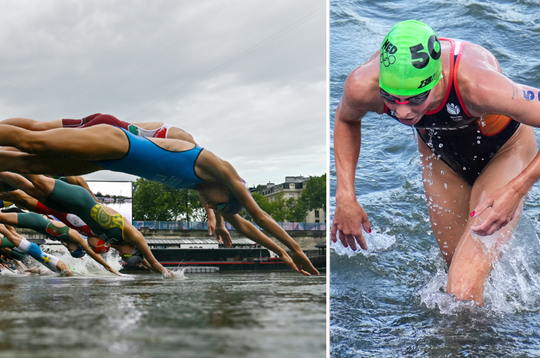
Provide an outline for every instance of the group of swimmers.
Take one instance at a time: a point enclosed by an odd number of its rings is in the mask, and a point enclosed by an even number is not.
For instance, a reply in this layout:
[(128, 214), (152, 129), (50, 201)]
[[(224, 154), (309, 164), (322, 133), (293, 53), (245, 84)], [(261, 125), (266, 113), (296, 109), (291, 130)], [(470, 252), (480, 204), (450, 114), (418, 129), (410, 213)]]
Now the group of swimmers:
[[(117, 250), (127, 265), (141, 265), (166, 277), (175, 275), (161, 265), (153, 256), (142, 234), (120, 214), (96, 199), (80, 175), (106, 169), (136, 175), (152, 181), (158, 181), (176, 189), (196, 189), (208, 215), (208, 225), (218, 241), (230, 248), (232, 242), (223, 220), (230, 222), (238, 232), (279, 255), (284, 262), (298, 272), (307, 275), (319, 274), (296, 242), (266, 213), (259, 208), (232, 165), (197, 145), (192, 136), (179, 128), (163, 123), (128, 123), (109, 115), (97, 113), (82, 119), (66, 119), (44, 122), (23, 118), (12, 118), (0, 122), (0, 189), (0, 199), (14, 203), (30, 212), (14, 213), (0, 213), (0, 222), (7, 230), (1, 232), (13, 246), (12, 250), (31, 255), (53, 271), (71, 274), (66, 264), (51, 255), (43, 253), (37, 245), (20, 236), (13, 227), (32, 229), (61, 242), (74, 258), (87, 254), (112, 273), (119, 275), (99, 254), (111, 247)], [(274, 237), (291, 251), (286, 251), (255, 226), (237, 214), (242, 208), (246, 209), (255, 222), (266, 232)], [(52, 220), (43, 215), (52, 215), (57, 220)]]

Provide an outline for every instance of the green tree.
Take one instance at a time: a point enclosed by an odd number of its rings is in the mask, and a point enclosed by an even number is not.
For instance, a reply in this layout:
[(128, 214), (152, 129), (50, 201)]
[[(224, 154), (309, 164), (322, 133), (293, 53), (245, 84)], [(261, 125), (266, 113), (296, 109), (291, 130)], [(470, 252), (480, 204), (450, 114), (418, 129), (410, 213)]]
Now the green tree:
[(288, 213), (286, 221), (291, 222), (304, 222), (306, 218), (308, 211), (304, 201), (300, 199), (297, 200), (293, 198), (289, 198), (286, 202), (288, 209)]
[(205, 220), (206, 215), (198, 196), (194, 190), (180, 190), (171, 188), (163, 184), (139, 178), (133, 184), (133, 216), (134, 220), (156, 221), (176, 221), (180, 220), (191, 221), (198, 221)]
[(306, 186), (303, 191), (301, 195), (300, 199), (305, 205), (308, 211), (319, 209), (326, 211), (326, 174), (321, 175), (323, 176), (317, 177), (310, 177), (306, 183)]

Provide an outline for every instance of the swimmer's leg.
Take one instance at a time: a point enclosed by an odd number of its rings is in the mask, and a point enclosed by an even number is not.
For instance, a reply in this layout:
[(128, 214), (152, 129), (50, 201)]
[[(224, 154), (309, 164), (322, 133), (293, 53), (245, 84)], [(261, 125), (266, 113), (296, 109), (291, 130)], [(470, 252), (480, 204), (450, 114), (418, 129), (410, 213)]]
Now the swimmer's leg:
[(0, 122), (0, 124), (7, 124), (34, 131), (42, 131), (51, 129), (62, 128), (62, 120), (43, 121), (39, 121), (31, 119), (25, 118), (9, 118)]
[(433, 233), (442, 255), (449, 267), (451, 264), (455, 251), (464, 232), (469, 216), (469, 203), (471, 187), (460, 177), (443, 161), (436, 157), (422, 140), (418, 139), (419, 148), (421, 155), (421, 161), (423, 181), (429, 215)]
[[(490, 213), (492, 209), (488, 209), (479, 217), (469, 218), (462, 237), (456, 250), (449, 271), (447, 292), (454, 294), (458, 300), (464, 300), (473, 299), (482, 306), (485, 281), (491, 272), (493, 263), (500, 259), (502, 245), (510, 239), (519, 220), (522, 205), (524, 200), (522, 200), (518, 211), (511, 222), (488, 238), (479, 236), (472, 232), (471, 227), (480, 220), (484, 220)], [(469, 212), (473, 210), (485, 197), (490, 195), (505, 185), (522, 172), (536, 154), (536, 142), (533, 130), (529, 127), (522, 126), (516, 133), (491, 160), (474, 184), (471, 193)]]
[[(37, 157), (54, 156), (58, 162), (67, 159), (93, 160), (112, 159), (118, 159), (125, 155), (129, 148), (129, 141), (125, 134), (121, 129), (111, 126), (103, 125), (79, 129), (63, 128), (44, 131), (30, 131), (13, 126), (0, 124), (0, 146), (9, 146), (14, 147), (25, 153), (33, 154)], [(46, 169), (43, 173), (50, 174)]]
[[(122, 128), (130, 132), (135, 135), (143, 137), (153, 137), (157, 130), (161, 128), (159, 125), (157, 129), (146, 129), (138, 125), (123, 121), (111, 115), (105, 114), (98, 114), (87, 117), (79, 121), (83, 122), (77, 126), (85, 128), (93, 126), (100, 124), (105, 124)], [(77, 120), (64, 120), (63, 123), (64, 127), (69, 126)]]
[(66, 128), (78, 128), (83, 126), (94, 119), (95, 118), (102, 115), (101, 113), (97, 113), (88, 116), (81, 119), (62, 119), (61, 122), (61, 127)]
[(41, 215), (36, 213), (28, 212), (30, 213), (17, 213), (17, 222), (16, 226), (22, 228), (28, 228), (52, 238), (66, 243), (70, 242), (69, 235), (69, 227), (65, 226), (59, 226), (52, 223), (52, 222)]
[(55, 256), (44, 253), (39, 246), (23, 238), (17, 247), (20, 251), (28, 254), (41, 263), (46, 266), (54, 272), (69, 272), (68, 267), (61, 261)]

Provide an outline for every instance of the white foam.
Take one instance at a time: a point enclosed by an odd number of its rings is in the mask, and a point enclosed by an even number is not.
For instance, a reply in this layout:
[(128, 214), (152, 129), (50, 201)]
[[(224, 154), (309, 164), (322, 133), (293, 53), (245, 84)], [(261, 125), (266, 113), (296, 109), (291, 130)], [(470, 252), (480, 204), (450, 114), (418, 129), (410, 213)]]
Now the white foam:
[(348, 257), (352, 257), (361, 254), (367, 257), (378, 253), (386, 250), (392, 246), (396, 241), (395, 235), (390, 235), (386, 233), (379, 233), (376, 228), (372, 228), (372, 233), (370, 234), (364, 233), (364, 237), (368, 246), (368, 250), (362, 250), (357, 243), (357, 250), (355, 251), (348, 247), (344, 247), (340, 240), (335, 243), (331, 241), (330, 246), (338, 255), (347, 255)]
[[(484, 300), (485, 308), (474, 308), (497, 314), (511, 313), (521, 311), (538, 311), (540, 300), (540, 242), (537, 236), (534, 226), (529, 218), (523, 217), (513, 237), (502, 248), (503, 254), (500, 260), (494, 263), (492, 272), (485, 285)], [(419, 290), (420, 299), (429, 309), (438, 309), (443, 314), (456, 314), (465, 309), (470, 309), (476, 305), (471, 301), (464, 301), (456, 302), (453, 296), (445, 293), (448, 276), (446, 266), (440, 256), (437, 249), (433, 249), (430, 253), (436, 261), (437, 271), (427, 284)], [(482, 241), (487, 245), (494, 243), (493, 238)]]

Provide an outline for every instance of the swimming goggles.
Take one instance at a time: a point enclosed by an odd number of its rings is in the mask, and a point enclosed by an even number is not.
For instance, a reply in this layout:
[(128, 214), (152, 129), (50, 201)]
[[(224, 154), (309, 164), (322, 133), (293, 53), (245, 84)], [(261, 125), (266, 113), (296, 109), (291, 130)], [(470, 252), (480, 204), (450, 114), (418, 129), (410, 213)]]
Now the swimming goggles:
[(418, 106), (424, 103), (427, 99), (431, 90), (426, 91), (420, 94), (415, 96), (409, 97), (403, 102), (402, 103), (399, 99), (388, 93), (381, 88), (380, 87), (380, 92), (381, 98), (385, 101), (390, 103), (403, 104), (407, 104), (413, 106)]
[(225, 203), (220, 203), (216, 205), (216, 210), (221, 211), (222, 211), (227, 207), (228, 203), (229, 202), (223, 202)]

